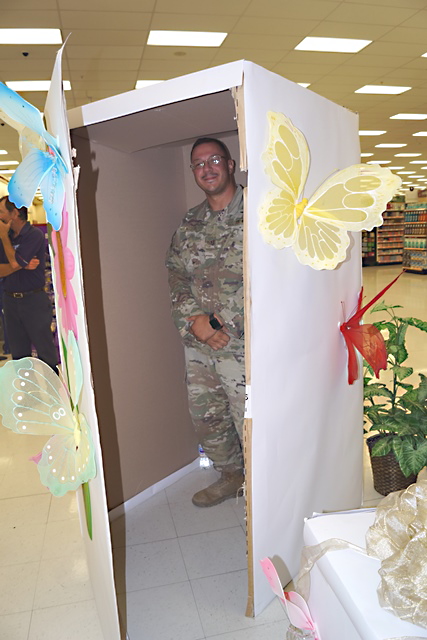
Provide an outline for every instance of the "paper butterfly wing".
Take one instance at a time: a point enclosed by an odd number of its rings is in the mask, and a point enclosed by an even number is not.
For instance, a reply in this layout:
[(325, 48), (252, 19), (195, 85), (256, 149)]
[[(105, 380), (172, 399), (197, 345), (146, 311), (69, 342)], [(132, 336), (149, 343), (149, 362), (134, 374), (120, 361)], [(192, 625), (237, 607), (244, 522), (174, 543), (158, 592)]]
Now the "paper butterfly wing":
[(297, 592), (285, 592), (285, 601), (284, 601), (290, 623), (300, 629), (310, 631), (315, 631), (315, 626), (306, 602)]
[(43, 196), (43, 205), (45, 209), (47, 219), (50, 223), (55, 231), (59, 231), (62, 225), (62, 213), (65, 197), (65, 188), (63, 174), (58, 161), (55, 158), (55, 162), (50, 171), (45, 174), (40, 183), (40, 189)]
[(359, 231), (363, 229), (371, 229), (382, 224), (382, 213), (401, 183), (401, 179), (382, 167), (361, 164), (352, 166), (338, 172), (326, 180), (310, 199), (300, 218), (298, 230), (293, 246), (299, 261), (316, 269), (333, 269), (345, 259), (350, 240), (347, 231)]
[(79, 414), (78, 418), (81, 431), (77, 444), (73, 433), (67, 436), (63, 435), (56, 435), (51, 438), (43, 449), (38, 468), (42, 484), (48, 488), (57, 497), (63, 496), (66, 492), (75, 490), (82, 484), (94, 478), (96, 474), (96, 468), (94, 454), (94, 447), (90, 430), (83, 414)]
[(8, 187), (10, 199), (18, 209), (23, 206), (30, 207), (38, 187), (54, 166), (56, 161), (55, 156), (34, 148), (29, 152), (13, 174)]
[(260, 211), (259, 229), (265, 240), (277, 248), (283, 248), (292, 245), (296, 230), (296, 217), (295, 208), (303, 191), (307, 177), (310, 160), (308, 147), (302, 132), (292, 125), (291, 121), (281, 113), (268, 112), (270, 129), (268, 146), (263, 155), (265, 170), (273, 182), (280, 190), (275, 190), (269, 193)]
[(267, 557), (260, 560), (261, 566), (274, 593), (277, 596), (282, 600), (284, 600), (285, 596), (279, 577), (275, 568), (271, 560)]
[[(375, 372), (376, 377), (378, 377), (380, 369), (387, 369), (387, 352), (383, 337), (378, 329), (372, 324), (366, 324), (356, 327), (348, 327), (343, 333), (349, 352), (349, 363), (351, 350), (349, 341), (362, 355)], [(350, 365), (349, 368), (349, 385), (357, 378), (357, 364), (356, 366), (356, 374), (350, 382)], [(354, 364), (351, 371), (354, 375)]]
[(68, 393), (58, 377), (49, 366), (39, 360), (32, 358), (25, 358), (20, 360), (7, 362), (0, 370), (0, 412), (3, 417), (3, 425), (17, 433), (33, 435), (47, 435), (73, 433), (75, 426)]

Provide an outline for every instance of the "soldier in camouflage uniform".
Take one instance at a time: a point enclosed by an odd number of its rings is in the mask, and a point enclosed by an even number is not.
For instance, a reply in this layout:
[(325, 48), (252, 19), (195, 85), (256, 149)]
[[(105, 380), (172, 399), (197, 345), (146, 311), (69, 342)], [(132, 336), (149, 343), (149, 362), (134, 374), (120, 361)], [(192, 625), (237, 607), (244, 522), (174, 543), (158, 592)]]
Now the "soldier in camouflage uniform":
[(234, 175), (235, 165), (226, 146), (220, 141), (209, 138), (201, 138), (194, 143), (191, 155), (192, 167), (196, 183), (206, 194), (206, 200), (189, 211), (173, 237), (166, 261), (169, 274), (173, 320), (182, 337), (185, 349), (190, 414), (203, 449), (221, 475), (215, 483), (193, 496), (193, 503), (201, 507), (212, 506), (236, 495), (244, 481), (242, 447), (245, 378), (244, 373), (243, 274), (243, 189), (235, 183)]

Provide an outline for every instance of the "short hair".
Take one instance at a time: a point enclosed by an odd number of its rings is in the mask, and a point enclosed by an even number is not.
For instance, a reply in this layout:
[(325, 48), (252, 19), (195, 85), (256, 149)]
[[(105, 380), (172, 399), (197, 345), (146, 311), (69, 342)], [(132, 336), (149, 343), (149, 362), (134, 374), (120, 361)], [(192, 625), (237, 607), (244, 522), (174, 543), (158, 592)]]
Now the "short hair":
[(190, 158), (192, 158), (193, 153), (196, 147), (203, 144), (208, 143), (214, 143), (218, 145), (223, 151), (227, 160), (231, 159), (231, 155), (227, 146), (221, 140), (210, 137), (201, 137), (196, 140), (193, 145), (191, 151)]
[(28, 211), (27, 207), (23, 206), (19, 208), (15, 206), (16, 205), (12, 202), (11, 202), (8, 196), (2, 196), (4, 197), (0, 198), (0, 203), (4, 201), (5, 202), (5, 206), (9, 213), (13, 213), (14, 210), (18, 210), (19, 218), (23, 220), (27, 220), (28, 218)]

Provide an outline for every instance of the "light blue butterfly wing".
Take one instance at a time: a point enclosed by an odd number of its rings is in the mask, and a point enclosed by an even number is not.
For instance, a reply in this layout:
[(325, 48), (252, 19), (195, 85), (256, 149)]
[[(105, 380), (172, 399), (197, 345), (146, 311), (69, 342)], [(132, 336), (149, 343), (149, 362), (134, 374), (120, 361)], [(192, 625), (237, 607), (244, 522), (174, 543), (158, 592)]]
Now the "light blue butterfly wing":
[(31, 129), (41, 136), (45, 140), (48, 145), (57, 150), (57, 143), (55, 139), (45, 128), (41, 114), (39, 110), (25, 100), (18, 94), (4, 84), (0, 82), (0, 109), (11, 119), (22, 125)]
[(96, 474), (96, 468), (93, 443), (90, 429), (83, 414), (79, 414), (78, 419), (80, 427), (80, 437), (78, 443), (73, 436), (54, 435), (43, 448), (42, 456), (38, 464), (38, 468), (42, 484), (50, 489), (53, 495), (59, 497), (70, 491), (76, 490), (82, 484), (94, 478)]
[(55, 156), (49, 153), (34, 148), (31, 149), (22, 162), (17, 168), (10, 181), (8, 187), (10, 199), (18, 209), (23, 206), (30, 207), (38, 187), (46, 176), (51, 172), (56, 162)]
[(52, 169), (45, 174), (40, 183), (40, 189), (43, 196), (43, 204), (48, 222), (51, 224), (55, 231), (59, 231), (62, 225), (62, 214), (65, 198), (65, 187), (63, 175), (63, 170), (60, 166), (57, 155)]
[(38, 359), (30, 358), (25, 358), (20, 360), (7, 362), (0, 370), (0, 409), (3, 425), (16, 433), (34, 435), (49, 435), (58, 434), (69, 435), (74, 433), (75, 425), (68, 392), (59, 378), (48, 365)]

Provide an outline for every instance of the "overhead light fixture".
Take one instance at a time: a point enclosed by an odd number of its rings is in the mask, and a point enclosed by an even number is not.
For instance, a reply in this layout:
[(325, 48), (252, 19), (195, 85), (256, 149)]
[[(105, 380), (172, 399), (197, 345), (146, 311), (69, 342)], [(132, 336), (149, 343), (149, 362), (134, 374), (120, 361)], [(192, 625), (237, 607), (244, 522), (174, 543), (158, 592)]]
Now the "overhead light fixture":
[(408, 145), (405, 143), (383, 143), (375, 145), (375, 147), (382, 148), (402, 148)]
[(62, 38), (60, 29), (54, 28), (37, 29), (27, 28), (11, 29), (5, 28), (0, 30), (0, 44), (11, 45), (31, 44), (36, 45), (62, 44)]
[(420, 153), (399, 153), (394, 155), (396, 156), (394, 157), (415, 157), (423, 155)]
[(411, 178), (417, 179), (418, 178), (422, 178), (426, 177), (422, 174), (418, 174), (420, 175), (411, 175)]
[(415, 136), (426, 137), (427, 135), (427, 131), (421, 131), (419, 132), (414, 133), (411, 135)]
[(8, 151), (7, 153), (7, 150), (1, 150), (0, 148), (0, 155), (7, 155)]
[(421, 169), (424, 170), (422, 169), (427, 169), (427, 166), (422, 166)]
[(427, 114), (409, 113), (401, 113), (393, 115), (389, 118), (391, 119), (408, 120), (423, 120), (427, 119)]
[(135, 89), (139, 89), (159, 83), (163, 82), (163, 80), (139, 80), (136, 82)]
[(380, 130), (359, 130), (359, 136), (375, 136), (382, 135), (386, 133), (386, 131)]
[(405, 185), (409, 185), (411, 184), (410, 181), (402, 181), (402, 184)]
[(0, 165), (5, 166), (19, 165), (18, 164), (20, 163), (17, 161), (12, 160), (8, 161), (0, 161)]
[(296, 83), (300, 86), (305, 87), (303, 88), (308, 88), (311, 84), (312, 83)]
[(371, 43), (371, 40), (367, 40), (343, 38), (319, 37), (312, 37), (310, 36), (303, 39), (295, 48), (295, 50), (309, 51), (326, 52), (353, 53), (357, 53)]
[(392, 162), (390, 160), (384, 161), (386, 160), (370, 160), (372, 161), (368, 161), (367, 164), (388, 164)]
[[(50, 80), (42, 80), (38, 81), (32, 80), (27, 81), (6, 81), (5, 84), (11, 89), (18, 92), (47, 91), (49, 90), (51, 82)], [(66, 91), (71, 89), (71, 83), (67, 80), (63, 80), (63, 89)]]
[(391, 167), (387, 167), (391, 170), (397, 170), (395, 171), (402, 169), (404, 169), (404, 166), (389, 166)]
[(0, 167), (0, 175), (11, 174), (13, 174), (15, 171), (15, 169), (1, 169)]
[(224, 32), (209, 32), (187, 31), (161, 30), (151, 30), (147, 42), (148, 45), (160, 46), (211, 47), (220, 47), (228, 34)]
[(412, 164), (423, 164), (427, 162), (427, 160), (413, 160), (408, 163)]
[(411, 89), (412, 87), (395, 86), (383, 85), (366, 85), (356, 90), (355, 89), (355, 93), (370, 94), (386, 94), (395, 95), (403, 93)]
[(397, 173), (400, 175), (411, 175), (417, 173), (414, 171), (398, 171)]
[(372, 153), (361, 153), (360, 156), (363, 157), (369, 157), (375, 155)]

